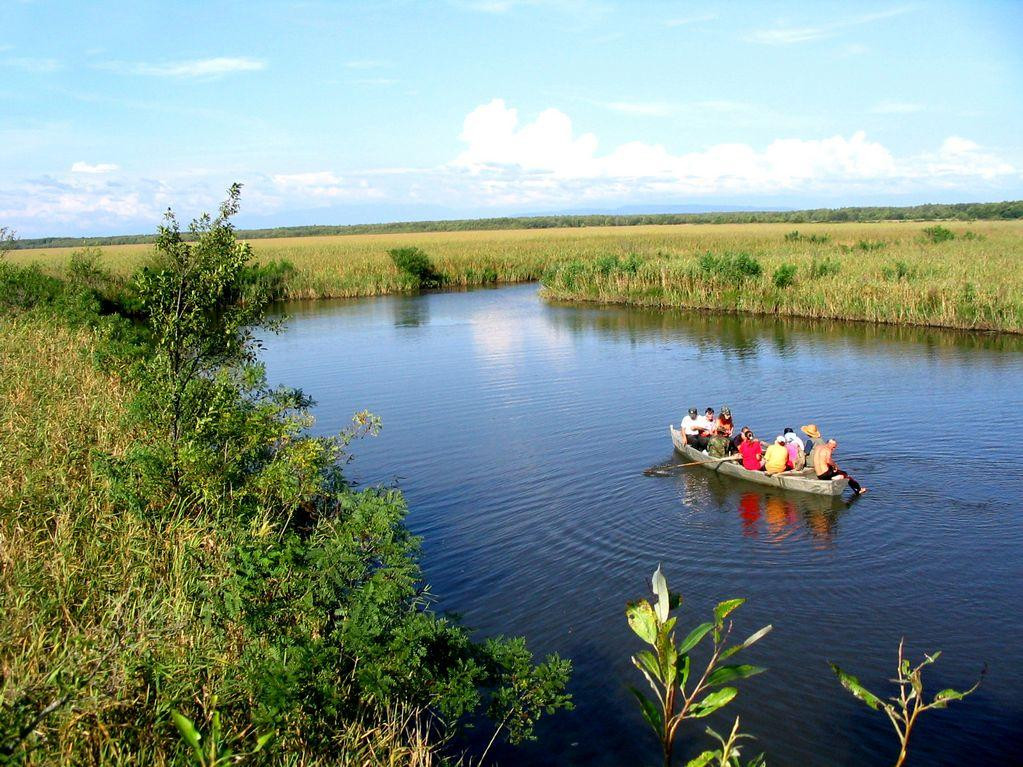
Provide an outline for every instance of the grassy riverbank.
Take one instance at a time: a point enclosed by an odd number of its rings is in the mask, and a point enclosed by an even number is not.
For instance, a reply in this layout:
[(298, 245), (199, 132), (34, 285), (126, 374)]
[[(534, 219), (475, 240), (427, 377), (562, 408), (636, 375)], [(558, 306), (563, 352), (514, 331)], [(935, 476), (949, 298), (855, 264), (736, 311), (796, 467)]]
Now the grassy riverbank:
[[(396, 268), (386, 252), (397, 247), (417, 247), (423, 249), (450, 287), (543, 279), (550, 296), (564, 299), (717, 310), (1023, 332), (1023, 221), (981, 221), (938, 225), (952, 234), (952, 240), (926, 234), (936, 226), (933, 222), (822, 224), (719, 224), (357, 235), (253, 240), (253, 252), (260, 262), (287, 260), (295, 269), (284, 276), (284, 295), (293, 298), (321, 298), (377, 295), (416, 289), (414, 281)], [(146, 260), (152, 245), (128, 245), (103, 248), (103, 265), (125, 276)], [(68, 261), (68, 249), (13, 250), (7, 257), (16, 264), (38, 263), (51, 270)], [(758, 274), (729, 275), (728, 258), (745, 253), (761, 267)]]
[[(334, 437), (310, 437), (310, 402), (296, 389), (269, 387), (255, 356), (255, 334), (270, 335), (266, 313), (272, 296), (227, 223), (238, 197), (235, 187), (219, 218), (197, 225), (195, 245), (184, 244), (175, 229), (164, 230), (147, 268), (124, 280), (107, 273), (90, 254), (80, 254), (53, 275), (0, 260), (0, 616), (0, 764), (226, 764), (248, 756), (247, 764), (420, 765), (460, 763), (464, 747), (452, 743), (464, 726), (491, 723), (495, 735), (514, 743), (529, 738), (540, 715), (570, 706), (564, 690), (571, 665), (554, 655), (537, 664), (521, 638), (477, 639), (455, 619), (434, 612), (418, 562), (419, 542), (403, 525), (407, 509), (401, 492), (386, 488), (353, 489), (343, 475), (353, 439), (374, 434), (380, 422), (365, 412)], [(202, 736), (203, 759), (189, 752), (193, 726)]]

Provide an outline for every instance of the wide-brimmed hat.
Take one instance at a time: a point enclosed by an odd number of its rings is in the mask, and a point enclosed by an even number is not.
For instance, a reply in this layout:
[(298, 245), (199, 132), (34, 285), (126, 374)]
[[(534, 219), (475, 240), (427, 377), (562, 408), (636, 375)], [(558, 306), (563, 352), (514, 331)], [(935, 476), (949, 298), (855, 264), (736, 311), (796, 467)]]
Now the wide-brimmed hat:
[(807, 425), (802, 426), (801, 429), (805, 434), (812, 438), (820, 440), (821, 436), (816, 425), (811, 423)]

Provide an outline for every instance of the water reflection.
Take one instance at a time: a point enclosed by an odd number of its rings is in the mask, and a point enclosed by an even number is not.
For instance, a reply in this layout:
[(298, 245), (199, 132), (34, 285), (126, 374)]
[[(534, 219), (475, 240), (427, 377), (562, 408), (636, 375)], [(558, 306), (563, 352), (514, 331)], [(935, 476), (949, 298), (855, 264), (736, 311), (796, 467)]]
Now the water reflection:
[(844, 503), (810, 497), (803, 499), (785, 497), (753, 491), (742, 493), (738, 503), (738, 510), (744, 536), (760, 539), (773, 544), (778, 544), (798, 535), (804, 530), (808, 533), (816, 548), (825, 549), (834, 545), (839, 517), (846, 507)]
[(429, 325), (430, 315), (429, 310), (430, 302), (417, 296), (396, 296), (391, 298), (390, 305), (394, 326), (401, 328), (411, 328)]
[(817, 339), (832, 345), (840, 338), (842, 343), (857, 351), (869, 350), (873, 353), (902, 354), (907, 343), (923, 346), (926, 356), (941, 359), (982, 351), (995, 353), (989, 359), (996, 364), (1008, 353), (1023, 353), (1023, 336), (925, 327), (899, 326), (831, 320), (720, 314), (696, 311), (641, 309), (600, 305), (580, 306), (562, 302), (545, 302), (545, 317), (548, 322), (575, 332), (595, 331), (603, 335), (633, 343), (687, 341), (702, 349), (728, 352), (740, 358), (754, 357), (769, 345), (782, 357), (796, 354), (800, 344)]

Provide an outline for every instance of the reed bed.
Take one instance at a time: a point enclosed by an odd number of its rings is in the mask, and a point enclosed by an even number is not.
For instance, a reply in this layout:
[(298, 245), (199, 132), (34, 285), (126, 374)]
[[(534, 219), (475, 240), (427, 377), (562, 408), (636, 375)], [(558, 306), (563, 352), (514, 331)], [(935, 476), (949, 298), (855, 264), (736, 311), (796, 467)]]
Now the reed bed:
[[(378, 295), (413, 290), (415, 282), (395, 268), (388, 255), (389, 249), (414, 246), (425, 251), (449, 287), (544, 280), (546, 295), (562, 299), (907, 324), (1023, 333), (1023, 221), (980, 221), (943, 224), (954, 238), (938, 242), (926, 233), (935, 222), (898, 222), (800, 225), (784, 224), (720, 224), (356, 235), (252, 240), (253, 249), (260, 261), (288, 260), (296, 269), (285, 278), (285, 295), (290, 298), (334, 298)], [(699, 266), (706, 253), (718, 256), (745, 253), (762, 265), (762, 274), (738, 283), (720, 280)], [(125, 276), (142, 263), (152, 246), (130, 245), (103, 248), (103, 266)], [(68, 249), (16, 250), (7, 257), (17, 263), (37, 262), (50, 269), (67, 261)], [(792, 276), (788, 285), (776, 286), (775, 274), (786, 264)], [(634, 271), (614, 268), (613, 259), (636, 263)]]

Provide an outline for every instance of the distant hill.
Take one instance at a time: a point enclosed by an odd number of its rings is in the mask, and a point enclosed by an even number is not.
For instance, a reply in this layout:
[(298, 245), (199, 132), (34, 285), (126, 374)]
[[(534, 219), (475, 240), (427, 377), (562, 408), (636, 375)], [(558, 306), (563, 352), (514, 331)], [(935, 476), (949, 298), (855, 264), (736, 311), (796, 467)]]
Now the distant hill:
[[(556, 214), (530, 216), (345, 225), (316, 225), (237, 230), (242, 239), (338, 235), (558, 228), (569, 227), (658, 225), (707, 223), (712, 224), (741, 223), (840, 223), (845, 222), (953, 220), (1000, 220), (1023, 219), (1023, 200), (986, 203), (931, 204), (899, 207), (892, 206), (825, 208), (802, 210), (746, 210), (739, 208), (702, 212), (639, 213), (635, 212)], [(102, 237), (52, 237), (17, 240), (14, 248), (73, 247), (152, 243), (156, 237), (151, 234)]]

